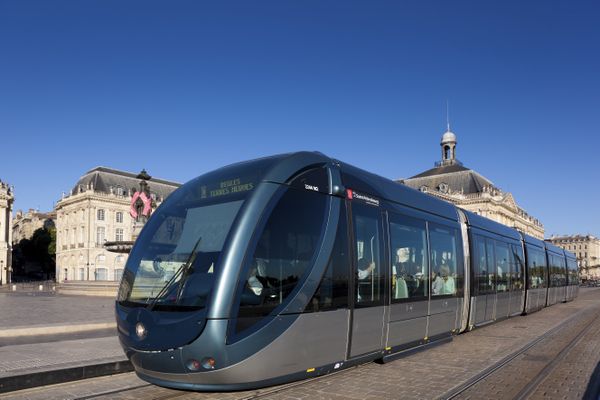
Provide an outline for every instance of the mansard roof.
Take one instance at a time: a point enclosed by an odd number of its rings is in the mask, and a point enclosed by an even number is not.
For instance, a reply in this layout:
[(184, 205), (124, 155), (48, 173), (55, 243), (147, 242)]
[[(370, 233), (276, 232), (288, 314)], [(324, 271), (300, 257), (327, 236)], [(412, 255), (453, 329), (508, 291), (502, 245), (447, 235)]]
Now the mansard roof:
[(489, 180), (475, 171), (457, 163), (457, 164), (438, 166), (415, 176), (399, 181), (417, 190), (426, 185), (428, 189), (439, 190), (440, 185), (445, 184), (448, 192), (455, 193), (462, 193), (466, 194), (483, 192), (485, 187), (494, 187), (494, 184)]
[[(83, 175), (72, 189), (73, 193), (77, 193), (81, 190), (85, 190), (92, 184), (95, 191), (106, 193), (110, 193), (122, 188), (126, 194), (130, 190), (138, 190), (140, 179), (136, 178), (138, 174), (118, 170), (100, 166), (92, 169)], [(172, 192), (182, 184), (161, 179), (152, 178), (148, 183), (150, 188), (150, 192), (155, 194), (159, 197), (164, 199)]]

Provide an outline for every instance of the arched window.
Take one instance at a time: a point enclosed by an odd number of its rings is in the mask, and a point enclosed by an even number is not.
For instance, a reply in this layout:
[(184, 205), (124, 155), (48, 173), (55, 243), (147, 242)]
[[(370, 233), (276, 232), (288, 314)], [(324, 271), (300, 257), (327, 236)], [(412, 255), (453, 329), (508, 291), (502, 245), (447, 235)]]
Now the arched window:
[(450, 146), (444, 146), (444, 159), (450, 159), (450, 153), (451, 151)]

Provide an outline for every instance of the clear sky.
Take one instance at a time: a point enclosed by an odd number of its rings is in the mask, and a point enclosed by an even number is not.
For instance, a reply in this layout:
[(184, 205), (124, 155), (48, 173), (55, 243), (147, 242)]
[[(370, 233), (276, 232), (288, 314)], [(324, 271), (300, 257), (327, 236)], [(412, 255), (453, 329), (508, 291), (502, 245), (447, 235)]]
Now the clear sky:
[(151, 175), (181, 182), (228, 163), (294, 150), (316, 150), (392, 179), (409, 177), (432, 167), (441, 155), (439, 143), (446, 124), (446, 100), (450, 105), (451, 127), (458, 137), (457, 156), (464, 163), (514, 195), (518, 204), (545, 224), (546, 234), (600, 233), (600, 131), (600, 3), (596, 1), (255, 1), (218, 1), (0, 0), (0, 179), (15, 186), (15, 208), (48, 210), (90, 168), (100, 165), (135, 172), (145, 167)]

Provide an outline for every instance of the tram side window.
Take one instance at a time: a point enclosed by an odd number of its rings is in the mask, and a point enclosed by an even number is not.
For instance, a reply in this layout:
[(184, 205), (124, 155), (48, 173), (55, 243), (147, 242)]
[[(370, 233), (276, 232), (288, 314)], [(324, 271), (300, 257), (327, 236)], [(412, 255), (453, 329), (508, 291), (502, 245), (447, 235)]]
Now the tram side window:
[(568, 275), (568, 284), (571, 285), (578, 285), (579, 281), (577, 273), (577, 264), (575, 260), (571, 259), (567, 259)]
[(546, 288), (546, 267), (545, 254), (541, 251), (533, 248), (527, 245), (527, 262), (529, 281), (529, 289)]
[(481, 295), (491, 293), (492, 289), (488, 276), (488, 270), (487, 263), (485, 239), (477, 235), (473, 235), (473, 245), (474, 251), (473, 260), (475, 279), (475, 295)]
[(403, 299), (426, 299), (428, 294), (428, 275), (426, 225), (424, 221), (404, 216), (390, 215), (390, 225), (392, 268), (392, 299), (399, 301)]
[(248, 263), (244, 279), (240, 284), (241, 288), (240, 303), (236, 331), (239, 332), (253, 325), (280, 305), (292, 292), (301, 278), (310, 267), (319, 246), (326, 209), (327, 196), (316, 193), (289, 188), (282, 196), (269, 217)]
[(375, 305), (381, 302), (383, 298), (381, 292), (381, 282), (383, 278), (380, 254), (380, 238), (379, 209), (374, 207), (360, 204), (353, 204), (354, 231), (355, 261), (357, 267), (355, 283), (355, 301), (357, 306)]
[(509, 249), (508, 244), (499, 241), (495, 241), (496, 245), (495, 249), (496, 251), (496, 260), (497, 282), (497, 292), (504, 292), (509, 291), (510, 285), (509, 272), (510, 274), (509, 255)]
[(305, 312), (313, 312), (330, 310), (347, 307), (348, 303), (348, 276), (350, 269), (350, 263), (348, 239), (347, 220), (345, 203), (342, 201), (337, 233), (333, 249), (326, 270), (314, 295), (305, 308)]
[(559, 256), (561, 257), (558, 257), (559, 264), (559, 268), (560, 286), (566, 286), (567, 284), (567, 272), (566, 268), (565, 259), (563, 256)]
[(495, 260), (494, 243), (493, 239), (486, 239), (486, 254), (488, 269), (488, 284), (490, 287), (490, 292), (495, 294), (496, 290), (496, 278), (497, 272)]
[(566, 282), (564, 262), (564, 258), (554, 255), (550, 255), (550, 287), (556, 287), (565, 286)]
[(519, 291), (523, 289), (523, 275), (524, 265), (522, 256), (522, 252), (521, 248), (515, 245), (511, 245), (512, 254), (513, 254), (511, 265), (511, 281), (512, 289), (510, 290), (515, 290)]
[(457, 253), (458, 247), (458, 232), (456, 229), (434, 224), (429, 224), (429, 230), (430, 244), (431, 248), (430, 253), (431, 275), (431, 291), (432, 295), (455, 295), (460, 286), (459, 278), (460, 274), (457, 273), (458, 257)]

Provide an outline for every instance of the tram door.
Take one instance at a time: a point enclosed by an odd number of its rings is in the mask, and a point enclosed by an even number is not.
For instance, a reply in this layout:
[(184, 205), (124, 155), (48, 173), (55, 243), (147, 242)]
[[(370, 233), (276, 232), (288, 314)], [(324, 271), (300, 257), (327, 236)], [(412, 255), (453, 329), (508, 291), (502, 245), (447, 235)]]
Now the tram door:
[(352, 357), (380, 350), (383, 344), (384, 306), (384, 295), (385, 267), (383, 263), (383, 237), (382, 220), (383, 214), (378, 206), (352, 201), (352, 215), (353, 235), (352, 239), (353, 251), (354, 293), (353, 298), (354, 302), (350, 342), (349, 356)]

